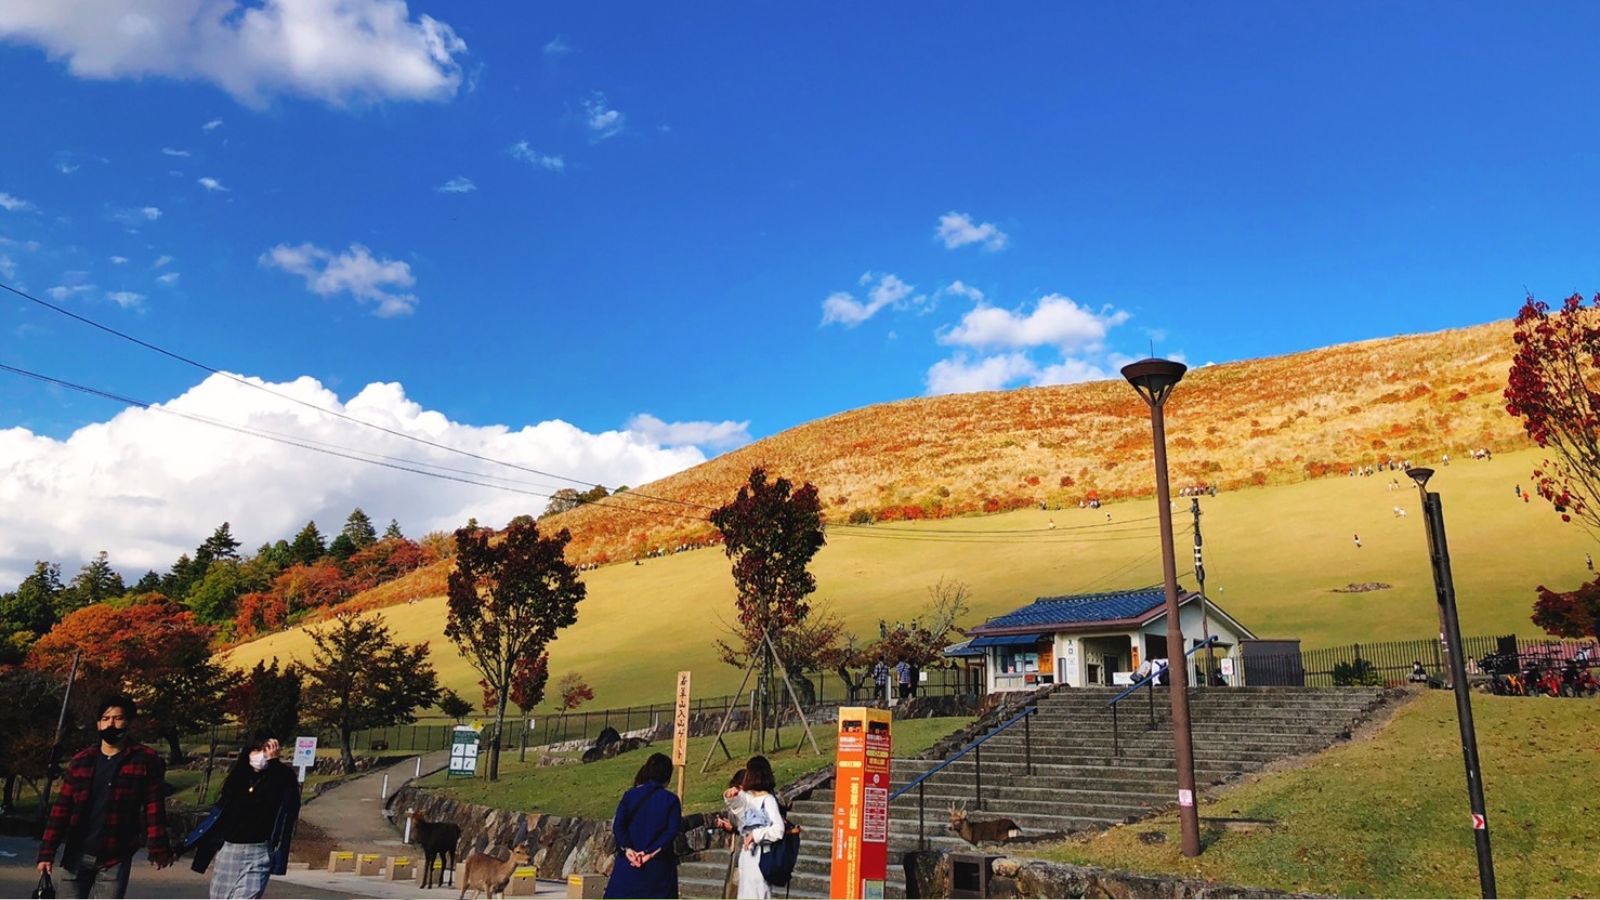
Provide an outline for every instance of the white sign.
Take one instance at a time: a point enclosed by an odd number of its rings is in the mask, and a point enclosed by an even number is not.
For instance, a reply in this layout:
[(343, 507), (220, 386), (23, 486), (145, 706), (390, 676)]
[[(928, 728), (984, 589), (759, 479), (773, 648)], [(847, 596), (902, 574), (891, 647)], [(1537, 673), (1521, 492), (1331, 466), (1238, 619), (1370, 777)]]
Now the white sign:
[(1192, 807), (1194, 804), (1194, 798), (1192, 790), (1180, 789), (1178, 793), (1179, 799), (1179, 805), (1182, 807)]
[(1218, 661), (1220, 673), (1225, 676), (1232, 676), (1234, 673), (1234, 660), (1230, 657), (1224, 657)]
[(318, 740), (315, 736), (302, 736), (296, 738), (292, 764), (296, 767), (311, 767), (315, 765)]
[(479, 749), (479, 731), (466, 726), (456, 726), (453, 732), (447, 777), (463, 776), (470, 777), (475, 775)]

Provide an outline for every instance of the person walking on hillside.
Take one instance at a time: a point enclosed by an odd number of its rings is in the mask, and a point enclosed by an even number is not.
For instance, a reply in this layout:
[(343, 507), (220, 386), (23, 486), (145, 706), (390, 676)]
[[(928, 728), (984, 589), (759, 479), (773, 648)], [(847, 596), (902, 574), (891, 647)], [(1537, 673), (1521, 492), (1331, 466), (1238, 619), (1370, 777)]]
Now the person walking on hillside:
[(896, 663), (895, 667), (896, 678), (898, 685), (898, 698), (903, 701), (910, 698), (912, 687), (911, 665), (903, 659)]
[(616, 850), (612, 871), (604, 894), (605, 898), (678, 898), (678, 869), (673, 844), (681, 829), (681, 801), (667, 786), (673, 775), (673, 761), (662, 753), (653, 753), (639, 769), (632, 788), (625, 792), (618, 806), (613, 823), (613, 834)]
[(160, 869), (172, 864), (165, 809), (165, 766), (158, 752), (130, 738), (129, 729), (137, 718), (137, 705), (130, 698), (116, 694), (98, 703), (97, 745), (84, 749), (68, 761), (60, 792), (48, 816), (38, 853), (37, 868), (41, 874), (51, 874), (58, 848), (62, 850), (61, 868), (72, 874), (75, 892), (78, 898), (126, 896), (135, 850), (146, 846), (151, 864)]
[(1360, 538), (1359, 533), (1354, 533), (1354, 540), (1355, 548), (1359, 550), (1362, 548), (1362, 543)]
[(731, 788), (723, 795), (738, 816), (742, 838), (739, 852), (737, 897), (743, 900), (768, 900), (771, 896), (771, 889), (760, 868), (761, 855), (783, 839), (785, 831), (784, 819), (775, 796), (775, 777), (768, 759), (759, 755), (748, 759), (741, 788)]
[(184, 850), (193, 847), (197, 851), (191, 869), (203, 875), (214, 859), (217, 867), (210, 884), (211, 898), (262, 898), (271, 876), (286, 874), (290, 846), (300, 807), (299, 785), (294, 772), (277, 758), (281, 743), (265, 731), (258, 731), (244, 746), (225, 779), (215, 808), (184, 841)]
[(874, 666), (872, 672), (877, 698), (881, 701), (887, 703), (889, 696), (888, 690), (889, 674), (889, 667), (883, 659), (879, 659)]

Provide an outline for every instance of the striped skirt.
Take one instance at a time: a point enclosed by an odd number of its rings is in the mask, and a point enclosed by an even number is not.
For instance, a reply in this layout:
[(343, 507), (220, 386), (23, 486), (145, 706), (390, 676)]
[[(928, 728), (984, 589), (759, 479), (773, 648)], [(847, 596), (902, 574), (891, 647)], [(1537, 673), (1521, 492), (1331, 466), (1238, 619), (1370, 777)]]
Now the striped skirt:
[(211, 898), (244, 898), (251, 900), (264, 896), (273, 866), (267, 843), (251, 844), (225, 843), (213, 861), (214, 869), (210, 887)]

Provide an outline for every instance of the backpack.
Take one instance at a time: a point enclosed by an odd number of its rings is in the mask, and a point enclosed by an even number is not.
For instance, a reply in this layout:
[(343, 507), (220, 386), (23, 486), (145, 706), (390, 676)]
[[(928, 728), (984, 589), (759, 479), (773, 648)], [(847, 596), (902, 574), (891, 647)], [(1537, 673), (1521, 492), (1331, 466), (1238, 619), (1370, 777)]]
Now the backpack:
[(763, 877), (769, 885), (783, 887), (789, 884), (800, 850), (801, 828), (791, 823), (786, 823), (784, 835), (781, 840), (763, 846), (759, 864)]

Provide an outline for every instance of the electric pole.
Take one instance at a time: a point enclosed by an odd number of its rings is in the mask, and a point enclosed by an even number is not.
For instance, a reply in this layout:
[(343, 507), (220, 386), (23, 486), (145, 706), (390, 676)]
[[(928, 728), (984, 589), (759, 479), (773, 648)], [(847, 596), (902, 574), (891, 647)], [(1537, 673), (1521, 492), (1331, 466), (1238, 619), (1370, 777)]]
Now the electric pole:
[[(1203, 560), (1203, 541), (1200, 520), (1202, 514), (1198, 498), (1193, 498), (1191, 504), (1191, 512), (1193, 516), (1194, 558), (1194, 572), (1198, 583), (1201, 602), (1203, 639), (1209, 641), (1212, 636), (1209, 627), (1209, 606), (1205, 586), (1206, 575)], [(1204, 683), (1208, 687), (1214, 683), (1215, 662), (1214, 653), (1215, 647), (1213, 643), (1206, 648), (1207, 667)]]

